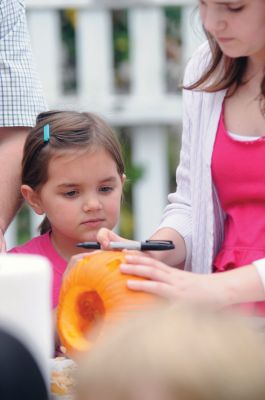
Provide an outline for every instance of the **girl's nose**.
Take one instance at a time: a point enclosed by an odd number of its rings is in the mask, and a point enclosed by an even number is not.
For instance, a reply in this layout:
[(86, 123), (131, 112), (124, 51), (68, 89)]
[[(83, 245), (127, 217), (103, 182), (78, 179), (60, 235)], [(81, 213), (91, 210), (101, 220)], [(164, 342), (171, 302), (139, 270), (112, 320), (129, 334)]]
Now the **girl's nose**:
[(90, 195), (89, 197), (88, 195), (83, 204), (83, 210), (86, 212), (97, 210), (101, 209), (102, 207), (101, 203), (96, 195)]
[(202, 20), (204, 27), (208, 32), (214, 36), (215, 36), (216, 32), (218, 32), (224, 28), (226, 24), (221, 14), (218, 10), (214, 10), (208, 9), (204, 11), (202, 16)]

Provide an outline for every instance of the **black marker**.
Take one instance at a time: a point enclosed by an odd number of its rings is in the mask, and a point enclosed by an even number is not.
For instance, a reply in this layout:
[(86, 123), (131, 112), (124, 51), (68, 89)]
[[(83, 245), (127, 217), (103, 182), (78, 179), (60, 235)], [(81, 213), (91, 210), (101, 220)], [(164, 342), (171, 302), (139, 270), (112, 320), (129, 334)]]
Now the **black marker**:
[[(151, 251), (156, 250), (156, 251), (169, 250), (174, 249), (175, 247), (172, 241), (168, 240), (146, 240), (148, 241), (141, 242), (137, 241), (127, 242), (119, 242), (111, 241), (109, 244), (109, 250), (120, 250), (124, 249), (131, 250), (143, 250), (141, 251), (147, 250)], [(80, 247), (88, 249), (101, 249), (101, 246), (99, 242), (84, 242), (80, 243), (77, 243), (76, 247)]]

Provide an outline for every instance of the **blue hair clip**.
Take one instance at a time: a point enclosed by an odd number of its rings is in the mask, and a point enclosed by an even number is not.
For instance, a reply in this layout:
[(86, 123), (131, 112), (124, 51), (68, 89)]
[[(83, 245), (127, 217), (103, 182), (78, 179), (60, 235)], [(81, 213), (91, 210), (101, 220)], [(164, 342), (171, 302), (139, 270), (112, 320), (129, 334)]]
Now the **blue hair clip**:
[(45, 124), (47, 125), (44, 125), (43, 130), (43, 138), (45, 143), (48, 143), (50, 139), (50, 128), (49, 124)]

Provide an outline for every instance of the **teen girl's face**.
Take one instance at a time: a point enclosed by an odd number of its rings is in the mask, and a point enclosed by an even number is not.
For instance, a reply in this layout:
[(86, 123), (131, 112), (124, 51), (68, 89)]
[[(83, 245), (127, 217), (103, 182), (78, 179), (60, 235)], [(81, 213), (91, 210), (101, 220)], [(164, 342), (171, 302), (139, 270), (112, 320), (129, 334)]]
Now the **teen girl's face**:
[(105, 149), (96, 149), (86, 152), (69, 152), (68, 155), (65, 151), (60, 156), (52, 158), (49, 164), (48, 171), (48, 180), (41, 189), (39, 195), (39, 199), (43, 212), (47, 215), (52, 227), (52, 238), (55, 245), (61, 249), (73, 246), (76, 254), (77, 250), (75, 243), (83, 241), (95, 241), (98, 230), (103, 227), (113, 229), (119, 220), (123, 181), (126, 178), (120, 176), (117, 171), (117, 166), (114, 160)]
[(199, 6), (201, 18), (204, 27), (216, 40), (224, 54), (232, 58), (244, 56), (249, 56), (260, 55), (264, 60), (265, 46), (265, 0), (199, 0)]

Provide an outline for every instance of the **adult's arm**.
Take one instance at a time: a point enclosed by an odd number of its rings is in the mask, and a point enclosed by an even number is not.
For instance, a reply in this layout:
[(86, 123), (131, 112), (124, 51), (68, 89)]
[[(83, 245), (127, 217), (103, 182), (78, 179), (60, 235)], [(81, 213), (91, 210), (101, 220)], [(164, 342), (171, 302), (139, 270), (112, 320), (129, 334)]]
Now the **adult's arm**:
[(37, 115), (48, 108), (44, 99), (41, 85), (34, 59), (27, 24), (24, 0), (0, 0), (0, 127), (30, 127), (35, 125)]
[(36, 117), (38, 113), (47, 109), (47, 106), (43, 97), (40, 81), (37, 75), (36, 68), (33, 58), (29, 34), (27, 25), (24, 0), (0, 0), (0, 160), (1, 164), (0, 181), (0, 249), (3, 249), (3, 234), (16, 212), (21, 201), (19, 191), (21, 164), (22, 152), (25, 139), (31, 126), (35, 125)]
[(1, 164), (0, 181), (0, 229), (3, 234), (20, 206), (22, 199), (20, 195), (21, 171), (21, 166), (22, 152), (25, 140), (29, 130), (29, 128), (17, 127), (0, 127), (0, 160)]

